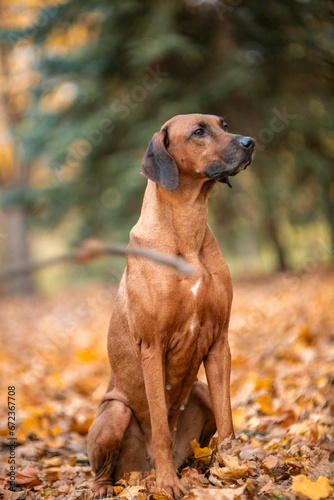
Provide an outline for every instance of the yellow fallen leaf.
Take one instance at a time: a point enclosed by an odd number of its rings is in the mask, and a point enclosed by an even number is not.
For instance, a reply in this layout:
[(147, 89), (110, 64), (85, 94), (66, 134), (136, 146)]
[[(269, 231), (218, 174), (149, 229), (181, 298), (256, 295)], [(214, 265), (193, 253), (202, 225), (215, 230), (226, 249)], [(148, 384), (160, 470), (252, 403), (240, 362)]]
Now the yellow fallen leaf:
[(73, 467), (76, 466), (77, 462), (77, 456), (69, 456), (67, 457), (66, 458), (66, 465)]
[(85, 363), (97, 360), (98, 358), (99, 360), (99, 354), (91, 349), (82, 349), (84, 350), (80, 350), (75, 353), (76, 357), (76, 359), (80, 362)]
[(140, 477), (142, 473), (139, 471), (133, 471), (125, 473), (124, 478), (126, 485), (130, 486), (137, 485), (139, 482)]
[(314, 482), (310, 481), (305, 475), (297, 475), (292, 478), (292, 484), (291, 489), (295, 492), (303, 494), (312, 500), (319, 500), (323, 498), (327, 498), (334, 490), (330, 485), (328, 478), (321, 476)]
[(254, 390), (257, 391), (263, 389), (271, 389), (273, 377), (260, 378), (254, 377), (253, 381), (254, 383)]
[(209, 463), (211, 460), (212, 450), (208, 447), (201, 448), (199, 444), (196, 439), (195, 439), (191, 441), (191, 448), (194, 453), (194, 455), (195, 459), (199, 459), (205, 462), (205, 463)]
[(51, 373), (49, 376), (49, 380), (51, 385), (55, 388), (58, 389), (62, 389), (66, 387), (64, 383), (63, 376), (62, 374), (58, 373)]
[(224, 463), (224, 467), (219, 467), (215, 466), (210, 468), (210, 472), (216, 476), (221, 479), (227, 479), (227, 478), (236, 480), (247, 476), (249, 471), (247, 464), (240, 464), (238, 458), (228, 455), (224, 455), (222, 456)]
[(327, 376), (321, 376), (323, 377), (318, 377), (315, 382), (318, 387), (322, 389), (326, 387), (328, 384), (328, 380)]
[(62, 462), (61, 457), (56, 456), (54, 457), (43, 460), (44, 465), (45, 465), (48, 467), (54, 467), (61, 466), (62, 464)]
[(32, 415), (22, 420), (21, 425), (21, 429), (24, 435), (28, 435), (33, 434), (41, 440), (47, 439), (49, 436), (49, 425), (47, 419), (42, 417), (38, 415), (32, 414)]
[(257, 448), (261, 446), (262, 443), (257, 439), (254, 437), (252, 437), (251, 440), (250, 444), (253, 448)]
[(90, 428), (93, 422), (93, 417), (89, 416), (83, 416), (85, 417), (79, 419), (75, 417), (72, 420), (70, 429), (71, 431), (76, 432), (82, 435), (87, 435)]
[(247, 414), (245, 410), (241, 408), (237, 408), (237, 409), (233, 411), (233, 422), (236, 429), (237, 429), (241, 428), (245, 421), (247, 417)]
[(62, 430), (59, 425), (55, 425), (52, 429), (52, 435), (54, 436), (62, 433)]
[(259, 403), (261, 412), (267, 415), (274, 415), (277, 413), (272, 404), (271, 398), (269, 394), (264, 394), (259, 396), (258, 395), (257, 402)]
[(123, 489), (121, 493), (118, 494), (118, 497), (124, 497), (130, 500), (132, 500), (134, 496), (138, 496), (138, 493), (141, 491), (145, 490), (145, 487), (140, 485), (135, 485), (137, 486), (133, 486)]
[[(45, 445), (48, 449), (55, 450), (64, 446), (65, 440), (63, 436), (60, 436), (58, 435), (54, 438), (48, 439), (45, 441)], [(52, 431), (53, 433), (53, 428)]]

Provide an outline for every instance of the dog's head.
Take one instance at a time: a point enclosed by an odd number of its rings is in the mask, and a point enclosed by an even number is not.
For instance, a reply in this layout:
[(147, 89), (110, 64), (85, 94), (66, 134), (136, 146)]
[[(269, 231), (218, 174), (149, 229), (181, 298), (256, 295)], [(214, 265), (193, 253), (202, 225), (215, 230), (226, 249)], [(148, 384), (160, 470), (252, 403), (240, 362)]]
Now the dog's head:
[(252, 161), (255, 142), (254, 138), (228, 133), (228, 127), (223, 118), (212, 115), (191, 114), (187, 115), (177, 115), (165, 123), (159, 132), (154, 134), (146, 152), (140, 172), (149, 179), (170, 191), (176, 190), (179, 186), (181, 176), (190, 177), (203, 181), (209, 180), (229, 183), (228, 177), (235, 175), (248, 166)]

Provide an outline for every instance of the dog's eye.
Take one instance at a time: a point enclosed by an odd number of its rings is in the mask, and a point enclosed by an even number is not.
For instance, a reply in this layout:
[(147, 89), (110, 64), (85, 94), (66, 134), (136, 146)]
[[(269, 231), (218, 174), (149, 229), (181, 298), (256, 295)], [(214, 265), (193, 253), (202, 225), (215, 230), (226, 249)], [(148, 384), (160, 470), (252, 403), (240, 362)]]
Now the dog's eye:
[(194, 135), (198, 136), (202, 136), (204, 134), (204, 130), (203, 128), (199, 128), (194, 131)]
[(228, 125), (226, 124), (225, 125), (224, 123), (223, 128), (226, 132), (228, 129)]

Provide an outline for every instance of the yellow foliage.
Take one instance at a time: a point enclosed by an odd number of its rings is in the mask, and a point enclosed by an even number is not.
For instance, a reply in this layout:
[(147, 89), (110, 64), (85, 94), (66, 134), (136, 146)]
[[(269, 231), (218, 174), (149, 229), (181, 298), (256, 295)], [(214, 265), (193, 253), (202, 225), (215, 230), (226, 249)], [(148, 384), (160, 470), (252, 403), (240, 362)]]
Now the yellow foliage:
[(0, 144), (0, 169), (1, 177), (5, 180), (12, 180), (18, 174), (18, 170), (14, 155), (14, 149), (12, 144), (10, 141), (4, 142), (2, 141)]
[(66, 110), (71, 106), (77, 95), (77, 87), (73, 83), (67, 82), (63, 82), (58, 85), (49, 93), (42, 96), (40, 100), (39, 105), (43, 111), (50, 113), (55, 113), (62, 112)]
[(291, 489), (295, 492), (303, 494), (312, 500), (319, 500), (323, 498), (327, 498), (334, 490), (330, 485), (328, 478), (321, 476), (314, 482), (310, 481), (305, 475), (300, 475), (292, 477), (292, 484)]
[(91, 43), (95, 38), (95, 33), (92, 33), (88, 26), (83, 21), (70, 26), (66, 29), (62, 27), (58, 27), (54, 28), (48, 37), (46, 42), (45, 49), (47, 51), (58, 54), (66, 54), (71, 51), (79, 49), (89, 42)]

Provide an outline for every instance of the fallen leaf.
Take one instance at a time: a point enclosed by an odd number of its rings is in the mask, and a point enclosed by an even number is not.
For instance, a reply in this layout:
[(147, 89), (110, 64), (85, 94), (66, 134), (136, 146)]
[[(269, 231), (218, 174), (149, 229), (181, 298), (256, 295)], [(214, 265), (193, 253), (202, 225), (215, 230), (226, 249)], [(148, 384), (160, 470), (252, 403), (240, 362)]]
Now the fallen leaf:
[(250, 446), (254, 448), (259, 448), (257, 447), (261, 446), (261, 442), (257, 439), (254, 437), (252, 437), (250, 442)]
[(0, 498), (4, 500), (25, 500), (26, 498), (26, 493), (25, 491), (17, 492), (13, 492), (7, 489), (4, 489), (0, 488)]
[(145, 487), (141, 485), (133, 485), (135, 486), (131, 486), (122, 490), (122, 492), (118, 494), (118, 498), (119, 497), (127, 498), (128, 500), (132, 500), (134, 496), (137, 496), (139, 492), (145, 490)]
[(61, 457), (57, 456), (51, 458), (43, 460), (43, 463), (48, 467), (57, 467), (62, 465), (62, 462)]
[(292, 478), (292, 484), (291, 488), (294, 492), (301, 493), (305, 495), (312, 500), (319, 500), (323, 498), (327, 498), (334, 490), (330, 485), (328, 478), (321, 476), (316, 481), (312, 482), (304, 475), (299, 475)]
[(70, 489), (70, 485), (69, 485), (65, 483), (63, 484), (62, 484), (57, 488), (59, 493), (65, 493), (65, 494), (69, 493)]
[(261, 467), (271, 470), (272, 470), (278, 465), (279, 461), (276, 455), (270, 455), (262, 462)]
[(72, 466), (72, 467), (76, 465), (77, 463), (77, 456), (73, 456), (69, 455), (71, 456), (66, 457), (66, 465)]
[(189, 486), (193, 487), (197, 486), (201, 486), (208, 483), (208, 481), (203, 474), (200, 474), (196, 469), (188, 467), (186, 467), (181, 471), (181, 475), (182, 479), (185, 479)]
[(94, 496), (93, 491), (88, 489), (84, 489), (82, 490), (76, 490), (72, 491), (70, 495), (66, 498), (68, 498), (68, 500), (92, 500)]
[(189, 496), (197, 498), (200, 500), (213, 500), (211, 499), (220, 500), (236, 500), (240, 498), (246, 488), (246, 484), (238, 488), (205, 488), (207, 489), (201, 488), (197, 488), (193, 489), (189, 492)]
[(279, 498), (284, 497), (283, 493), (283, 489), (278, 486), (278, 485), (274, 483), (272, 479), (269, 479), (267, 483), (259, 490), (259, 493), (261, 493), (264, 495), (270, 495), (271, 497), (275, 497)]
[(223, 479), (227, 478), (235, 480), (241, 478), (246, 477), (249, 471), (247, 464), (240, 464), (238, 458), (228, 455), (223, 455), (224, 467), (219, 467), (215, 466), (210, 468), (210, 472), (218, 477), (218, 478)]
[(21, 471), (17, 471), (15, 481), (16, 485), (27, 487), (31, 487), (36, 486), (42, 484), (42, 482), (38, 477), (37, 472), (32, 466), (28, 465)]
[(78, 433), (84, 436), (86, 436), (93, 422), (93, 418), (92, 416), (88, 416), (82, 419), (79, 420), (77, 417), (73, 417), (70, 430)]
[(113, 489), (115, 493), (117, 496), (122, 492), (123, 488), (124, 487), (116, 485), (112, 487), (114, 488)]
[(44, 474), (47, 481), (52, 484), (53, 483), (58, 480), (59, 476), (59, 468), (53, 468), (51, 469), (47, 469)]
[(195, 460), (196, 459), (198, 459), (203, 461), (206, 463), (210, 463), (212, 454), (212, 450), (208, 447), (201, 448), (199, 444), (195, 438), (190, 444), (191, 444), (191, 448), (194, 453)]
[(254, 390), (257, 391), (263, 389), (267, 389), (267, 390), (271, 389), (273, 377), (262, 378), (258, 378), (254, 377)]
[(266, 415), (276, 415), (277, 413), (272, 404), (272, 399), (270, 395), (268, 394), (265, 394), (258, 396), (257, 401), (259, 403), (261, 412)]
[(279, 422), (282, 427), (287, 428), (288, 428), (294, 424), (296, 424), (295, 423), (297, 419), (295, 412), (290, 408), (283, 407), (280, 411), (283, 413), (283, 417)]
[(284, 460), (284, 463), (288, 466), (292, 468), (298, 469), (300, 470), (304, 468), (304, 465), (300, 462), (296, 460)]

